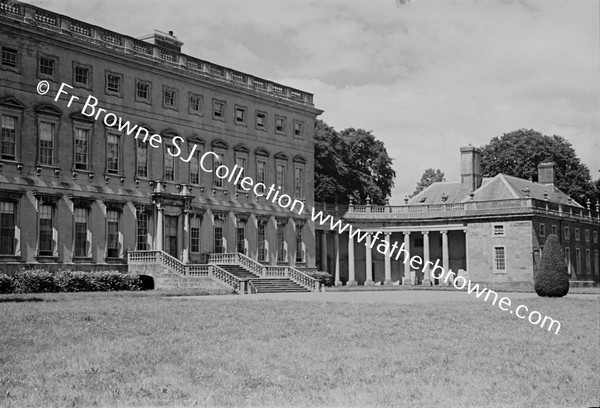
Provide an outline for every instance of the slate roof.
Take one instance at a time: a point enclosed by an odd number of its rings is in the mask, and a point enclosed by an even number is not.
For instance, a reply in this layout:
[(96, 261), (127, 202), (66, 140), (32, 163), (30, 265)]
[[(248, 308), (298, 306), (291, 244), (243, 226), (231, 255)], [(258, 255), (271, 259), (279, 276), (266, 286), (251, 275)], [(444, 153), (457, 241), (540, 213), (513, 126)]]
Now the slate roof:
[[(545, 200), (544, 194), (548, 194), (548, 202), (567, 204), (570, 197), (558, 189), (553, 185), (547, 185), (503, 174), (499, 174), (491, 178), (484, 178), (481, 185), (474, 193), (472, 201), (487, 201), (513, 199), (529, 197), (540, 200)], [(448, 204), (471, 201), (470, 192), (463, 189), (460, 182), (436, 182), (431, 185), (409, 200), (409, 205), (424, 204), (440, 204), (444, 202)], [(571, 206), (582, 208), (584, 207), (571, 198)], [(446, 202), (441, 199), (444, 195), (447, 196)], [(530, 190), (526, 193), (526, 189)]]

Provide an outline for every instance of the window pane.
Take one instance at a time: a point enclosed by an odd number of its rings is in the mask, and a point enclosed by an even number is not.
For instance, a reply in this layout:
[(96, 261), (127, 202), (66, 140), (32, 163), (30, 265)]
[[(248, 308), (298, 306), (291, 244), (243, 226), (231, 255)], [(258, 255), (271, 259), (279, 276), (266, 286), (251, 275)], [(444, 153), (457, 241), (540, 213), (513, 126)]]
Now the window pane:
[(52, 255), (52, 237), (53, 233), (52, 228), (52, 207), (47, 205), (41, 205), (39, 208), (39, 255)]
[(107, 140), (107, 150), (108, 168), (108, 172), (113, 173), (119, 173), (119, 136), (115, 135), (109, 134)]
[(75, 129), (75, 169), (87, 170), (88, 166), (88, 130), (80, 129)]
[(40, 122), (40, 133), (39, 137), (40, 141), (40, 164), (47, 165), (54, 165), (53, 155), (55, 124), (46, 122)]
[(0, 254), (5, 255), (14, 255), (15, 249), (14, 242), (15, 244), (15, 213), (16, 205), (11, 202), (0, 202)]
[(87, 233), (88, 213), (87, 209), (83, 208), (75, 208), (75, 248), (74, 252), (76, 257), (84, 257), (88, 255), (87, 250)]
[(1, 132), (1, 158), (8, 160), (16, 160), (16, 132), (17, 118), (10, 116), (2, 115), (1, 124), (2, 127)]

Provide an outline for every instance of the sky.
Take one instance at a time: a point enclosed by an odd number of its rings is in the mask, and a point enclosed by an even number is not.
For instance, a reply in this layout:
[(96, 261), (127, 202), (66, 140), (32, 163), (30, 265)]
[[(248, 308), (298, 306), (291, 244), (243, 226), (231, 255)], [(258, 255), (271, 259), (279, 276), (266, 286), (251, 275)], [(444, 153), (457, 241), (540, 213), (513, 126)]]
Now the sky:
[(325, 112), (319, 117), (339, 131), (351, 127), (369, 130), (385, 144), (397, 174), (390, 204), (402, 204), (405, 196), (413, 191), (425, 169), (431, 168), (443, 170), (447, 181), (460, 181), (460, 146), (482, 146), (495, 137), (521, 128), (534, 129), (548, 135), (558, 134), (571, 142), (577, 154), (588, 167), (594, 180), (600, 177), (600, 3), (596, 0), (437, 0), (179, 0), (27, 0), (32, 4), (125, 34), (138, 37), (158, 29), (165, 32), (171, 30), (183, 43), (183, 53), (313, 93), (315, 106)]

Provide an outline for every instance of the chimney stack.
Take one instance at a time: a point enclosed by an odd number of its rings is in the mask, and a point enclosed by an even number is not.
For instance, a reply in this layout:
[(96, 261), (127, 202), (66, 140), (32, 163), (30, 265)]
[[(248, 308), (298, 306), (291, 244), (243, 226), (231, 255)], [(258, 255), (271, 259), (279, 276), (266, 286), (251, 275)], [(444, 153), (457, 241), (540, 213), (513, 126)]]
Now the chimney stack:
[(538, 166), (538, 182), (542, 184), (550, 185), (554, 185), (554, 163), (550, 162), (540, 163)]
[(480, 162), (481, 158), (479, 149), (470, 145), (460, 148), (461, 156), (461, 182), (462, 190), (469, 192), (474, 191), (481, 186), (482, 180)]

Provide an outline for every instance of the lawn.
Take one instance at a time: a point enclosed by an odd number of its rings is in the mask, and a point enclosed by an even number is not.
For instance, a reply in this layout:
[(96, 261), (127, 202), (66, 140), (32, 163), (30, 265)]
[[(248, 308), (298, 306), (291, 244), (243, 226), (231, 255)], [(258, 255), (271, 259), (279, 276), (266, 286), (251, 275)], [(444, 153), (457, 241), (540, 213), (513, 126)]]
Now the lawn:
[(481, 302), (444, 302), (408, 305), (377, 303), (311, 302), (204, 298), (196, 300), (163, 297), (156, 293), (55, 294), (0, 297), (0, 406), (12, 407), (147, 406), (348, 406), (515, 407), (583, 407), (600, 405), (600, 338), (598, 298), (532, 299), (526, 304), (562, 322), (561, 334), (555, 335)]

